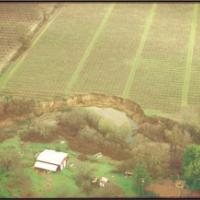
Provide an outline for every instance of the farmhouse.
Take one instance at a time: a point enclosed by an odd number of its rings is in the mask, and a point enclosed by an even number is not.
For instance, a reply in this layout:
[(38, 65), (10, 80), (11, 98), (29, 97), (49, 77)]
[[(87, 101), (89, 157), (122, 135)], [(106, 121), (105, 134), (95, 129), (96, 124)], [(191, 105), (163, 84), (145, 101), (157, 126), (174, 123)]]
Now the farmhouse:
[(52, 150), (44, 150), (44, 151), (40, 153), (37, 157), (37, 159), (34, 165), (34, 169), (35, 168), (43, 170), (52, 171), (54, 172), (63, 170), (66, 165), (66, 163), (68, 158), (68, 154), (63, 152), (59, 152)]

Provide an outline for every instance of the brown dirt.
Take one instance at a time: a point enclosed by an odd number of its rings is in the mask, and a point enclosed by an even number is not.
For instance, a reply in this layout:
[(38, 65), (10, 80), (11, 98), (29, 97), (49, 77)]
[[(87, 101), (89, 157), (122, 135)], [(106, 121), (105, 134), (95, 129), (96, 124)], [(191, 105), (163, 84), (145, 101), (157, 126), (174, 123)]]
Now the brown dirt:
[(200, 197), (200, 192), (192, 192), (186, 189), (184, 189), (181, 191), (181, 195), (178, 188), (176, 188), (175, 183), (169, 179), (166, 180), (159, 183), (154, 183), (147, 186), (146, 190), (149, 191), (153, 192), (160, 196), (161, 197), (169, 197), (167, 198), (174, 197)]

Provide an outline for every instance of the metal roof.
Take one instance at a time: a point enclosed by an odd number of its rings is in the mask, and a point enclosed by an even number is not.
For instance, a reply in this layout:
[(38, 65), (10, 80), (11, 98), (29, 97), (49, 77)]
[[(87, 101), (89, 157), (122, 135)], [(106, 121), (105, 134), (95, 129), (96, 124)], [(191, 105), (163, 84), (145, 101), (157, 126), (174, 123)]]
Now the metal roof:
[(53, 164), (46, 163), (38, 161), (37, 160), (34, 166), (36, 168), (47, 170), (56, 172), (55, 171), (57, 170), (58, 166)]
[(39, 154), (37, 158), (37, 161), (45, 162), (54, 164), (59, 165), (62, 163), (63, 159), (65, 159), (68, 155), (67, 153), (54, 151), (55, 150), (45, 150)]

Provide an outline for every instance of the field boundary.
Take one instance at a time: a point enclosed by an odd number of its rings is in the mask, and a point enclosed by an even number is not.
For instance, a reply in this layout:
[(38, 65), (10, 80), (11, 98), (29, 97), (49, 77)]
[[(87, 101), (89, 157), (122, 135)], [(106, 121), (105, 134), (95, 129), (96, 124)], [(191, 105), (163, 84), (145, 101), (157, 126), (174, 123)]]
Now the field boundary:
[[(8, 69), (5, 73), (1, 75), (0, 80), (0, 90), (3, 90), (7, 84), (10, 79), (19, 68), (21, 64), (27, 56), (32, 49), (34, 47), (41, 37), (46, 31), (49, 27), (55, 20), (60, 13), (61, 11), (61, 9), (59, 9), (50, 19), (45, 25), (40, 28), (42, 29), (38, 31), (40, 32), (35, 34), (37, 35), (32, 39), (32, 43), (28, 49), (21, 55), (16, 63), (11, 67), (10, 66), (10, 70)], [(11, 63), (10, 65), (12, 65)]]
[(83, 68), (86, 61), (94, 47), (96, 42), (98, 39), (108, 20), (114, 8), (115, 4), (112, 4), (108, 9), (104, 16), (93, 37), (88, 46), (84, 52), (83, 55), (80, 60), (76, 68), (76, 69), (73, 74), (71, 79), (68, 83), (66, 88), (64, 92), (65, 95), (67, 95), (70, 91), (74, 84), (77, 80), (81, 71)]
[(155, 12), (157, 5), (155, 4), (154, 3), (150, 11), (148, 17), (147, 15), (146, 22), (144, 28), (144, 29), (139, 46), (136, 52), (136, 54), (134, 58), (133, 62), (131, 66), (131, 70), (127, 81), (122, 95), (124, 98), (128, 98), (129, 94), (134, 78), (136, 71), (139, 66), (139, 61), (141, 57), (142, 52), (147, 38), (148, 36), (149, 31), (152, 24), (155, 13)]
[(188, 98), (190, 83), (192, 68), (193, 53), (194, 49), (195, 41), (196, 32), (198, 17), (198, 4), (194, 4), (192, 19), (191, 26), (191, 30), (189, 38), (188, 46), (188, 50), (186, 62), (186, 66), (184, 80), (182, 90), (181, 106), (183, 107), (188, 105)]
[(160, 116), (168, 118), (172, 118), (172, 114), (170, 113), (166, 113), (160, 110), (152, 109), (143, 109), (146, 116)]

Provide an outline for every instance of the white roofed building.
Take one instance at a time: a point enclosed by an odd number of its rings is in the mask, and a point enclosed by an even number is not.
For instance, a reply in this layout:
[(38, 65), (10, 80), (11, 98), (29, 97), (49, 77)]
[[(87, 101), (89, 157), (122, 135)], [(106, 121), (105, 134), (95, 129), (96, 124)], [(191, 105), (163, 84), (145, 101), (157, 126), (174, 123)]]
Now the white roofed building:
[(54, 172), (62, 170), (65, 168), (68, 157), (68, 154), (63, 152), (58, 152), (54, 150), (44, 150), (44, 151), (40, 153), (37, 157), (37, 159), (34, 165), (34, 169), (35, 168), (43, 170), (52, 171)]

